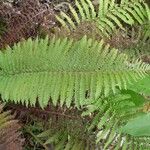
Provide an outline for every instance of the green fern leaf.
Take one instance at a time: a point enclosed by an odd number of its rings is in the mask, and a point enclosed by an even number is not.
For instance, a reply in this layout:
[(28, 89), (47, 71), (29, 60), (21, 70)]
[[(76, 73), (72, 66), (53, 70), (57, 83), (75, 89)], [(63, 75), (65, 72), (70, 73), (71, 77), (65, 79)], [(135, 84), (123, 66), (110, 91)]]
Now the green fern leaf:
[(38, 102), (43, 109), (47, 105), (50, 100), (55, 106), (60, 103), (61, 106), (65, 104), (69, 107), (73, 104), (78, 108), (82, 106), (87, 99), (96, 99), (103, 95), (106, 97), (112, 92), (115, 93), (115, 89), (117, 86), (121, 89), (126, 88), (128, 84), (134, 82), (146, 76), (146, 72), (150, 70), (150, 66), (138, 60), (133, 60), (135, 61), (129, 63), (126, 56), (124, 54), (120, 54), (116, 49), (111, 49), (109, 45), (105, 45), (102, 40), (100, 43), (91, 39), (84, 37), (78, 41), (74, 41), (66, 39), (53, 39), (49, 41), (48, 38), (44, 39), (37, 39), (33, 41), (30, 38), (26, 41), (16, 44), (12, 49), (8, 47), (5, 52), (0, 52), (0, 93), (4, 101), (8, 101), (10, 100), (15, 102), (33, 106)]

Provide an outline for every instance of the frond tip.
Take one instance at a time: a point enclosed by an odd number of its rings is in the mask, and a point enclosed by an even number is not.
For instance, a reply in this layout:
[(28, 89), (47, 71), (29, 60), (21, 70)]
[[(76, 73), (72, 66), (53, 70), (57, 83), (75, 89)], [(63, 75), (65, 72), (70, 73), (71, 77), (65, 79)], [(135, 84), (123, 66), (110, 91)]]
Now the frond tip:
[(132, 83), (134, 80), (138, 80), (146, 75), (146, 71), (150, 71), (150, 66), (138, 60), (133, 61), (132, 63), (128, 63), (127, 57), (123, 54), (119, 54), (116, 49), (110, 49), (109, 45), (105, 45), (103, 41), (99, 42), (83, 37), (81, 40), (77, 41), (70, 40), (66, 38), (62, 40), (53, 38), (52, 40), (46, 39), (37, 39), (33, 41), (30, 38), (26, 41), (17, 44), (12, 48), (8, 47), (5, 51), (0, 53), (0, 93), (4, 102), (9, 100), (17, 102), (25, 103), (27, 105), (35, 105), (37, 100), (41, 107), (45, 107), (50, 100), (55, 105), (57, 105), (59, 101), (61, 106), (65, 103), (69, 108), (72, 102), (78, 107), (82, 106), (86, 98), (91, 99), (96, 99), (103, 95), (108, 96), (110, 92), (116, 93), (116, 85), (121, 89), (126, 88), (128, 83)]

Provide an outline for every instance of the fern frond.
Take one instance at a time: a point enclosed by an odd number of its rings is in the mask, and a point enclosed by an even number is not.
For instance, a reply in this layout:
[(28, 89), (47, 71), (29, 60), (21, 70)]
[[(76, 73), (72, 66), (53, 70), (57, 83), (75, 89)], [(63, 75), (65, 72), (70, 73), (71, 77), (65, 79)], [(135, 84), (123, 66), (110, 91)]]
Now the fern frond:
[(5, 111), (5, 112), (1, 109), (3, 109), (3, 105), (1, 103), (0, 106), (0, 149), (3, 150), (21, 150), (23, 149), (22, 145), (23, 143), (23, 139), (21, 139), (20, 135), (22, 134), (19, 131), (20, 127), (21, 129), (20, 125), (19, 125), (17, 120), (14, 120), (14, 115), (13, 117), (9, 111)]
[(33, 41), (30, 38), (26, 41), (19, 43), (12, 48), (8, 47), (5, 52), (0, 52), (0, 93), (4, 101), (14, 101), (15, 103), (20, 102), (28, 106), (29, 104), (35, 106), (37, 100), (41, 107), (46, 107), (50, 100), (54, 105), (57, 105), (59, 101), (61, 105), (66, 104), (69, 108), (72, 102), (78, 107), (82, 106), (88, 95), (91, 100), (99, 98), (101, 95), (108, 96), (111, 92), (115, 93), (116, 86), (122, 89), (127, 88), (127, 85), (142, 78), (146, 76), (146, 72), (150, 70), (150, 66), (144, 63), (139, 60), (133, 60), (132, 62), (128, 62), (127, 56), (123, 54), (119, 54), (118, 50), (109, 48), (109, 45), (105, 45), (103, 41), (99, 42), (84, 37), (78, 41), (69, 40), (66, 38), (62, 40), (60, 39), (56, 40), (54, 37), (50, 42), (48, 38), (44, 39), (37, 39)]
[[(125, 30), (124, 25), (126, 24), (131, 26), (137, 22), (137, 23), (142, 24), (149, 18), (149, 8), (147, 4), (142, 1), (127, 1), (121, 0), (120, 4), (117, 3), (113, 0), (99, 0), (99, 8), (97, 12), (96, 7), (95, 7), (90, 0), (75, 0), (76, 8), (76, 9), (69, 5), (69, 8), (72, 15), (70, 16), (61, 11), (61, 14), (56, 16), (57, 20), (65, 27), (69, 30), (74, 29), (82, 22), (88, 21), (95, 22), (97, 26), (102, 33), (103, 35), (108, 37), (113, 34), (117, 27), (121, 28), (119, 29)], [(79, 13), (76, 12), (78, 11)]]
[[(112, 97), (110, 95), (108, 99), (100, 99), (100, 100), (93, 103), (86, 105), (88, 106), (85, 105), (87, 109), (86, 111), (82, 113), (82, 116), (90, 115), (95, 114), (91, 123), (91, 124), (88, 129), (93, 132), (93, 130), (97, 133), (97, 137), (96, 144), (100, 143), (100, 144), (104, 150), (112, 148), (116, 150), (121, 149), (127, 149), (127, 148), (136, 150), (136, 146), (139, 148), (143, 148), (144, 145), (147, 150), (150, 146), (148, 143), (150, 139), (149, 137), (142, 137), (136, 138), (132, 136), (118, 132), (118, 129), (129, 120), (142, 113), (140, 111), (143, 106), (144, 102), (142, 97), (136, 93), (128, 91), (125, 92), (128, 94), (117, 94)], [(140, 144), (139, 140), (140, 141), (142, 142)], [(146, 139), (147, 141), (143, 140)], [(136, 102), (139, 101), (138, 103)]]

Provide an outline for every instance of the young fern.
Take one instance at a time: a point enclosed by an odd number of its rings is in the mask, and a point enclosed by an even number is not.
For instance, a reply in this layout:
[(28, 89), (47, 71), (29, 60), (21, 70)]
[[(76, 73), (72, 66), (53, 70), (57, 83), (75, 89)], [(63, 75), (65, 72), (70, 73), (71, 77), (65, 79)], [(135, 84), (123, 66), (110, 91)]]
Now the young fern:
[(125, 0), (121, 0), (120, 4), (117, 3), (113, 0), (99, 0), (99, 5), (98, 12), (96, 9), (91, 0), (75, 0), (76, 9), (74, 8), (70, 5), (68, 6), (70, 10), (71, 16), (68, 15), (63, 12), (56, 16), (57, 19), (62, 25), (63, 26), (69, 30), (76, 29), (76, 28), (81, 22), (88, 21), (95, 22), (98, 28), (104, 36), (108, 37), (112, 35), (116, 29), (117, 28), (121, 28), (119, 29), (125, 30), (124, 24), (125, 25), (126, 24), (131, 26), (136, 23), (142, 24), (146, 21), (149, 16), (149, 8), (147, 4), (142, 1), (136, 0), (138, 1), (129, 0), (131, 1)]
[(27, 105), (35, 106), (37, 100), (42, 108), (46, 106), (50, 100), (56, 106), (59, 102), (61, 106), (65, 103), (69, 108), (72, 103), (78, 108), (83, 105), (87, 98), (92, 100), (97, 99), (103, 94), (106, 98), (110, 92), (116, 93), (116, 87), (119, 87), (121, 89), (126, 89), (128, 84), (138, 80), (146, 76), (146, 72), (150, 71), (150, 65), (143, 63), (139, 60), (133, 60), (132, 62), (128, 62), (127, 56), (119, 53), (116, 49), (112, 49), (107, 45), (104, 44), (103, 41), (99, 42), (83, 37), (81, 40), (77, 41), (70, 40), (66, 38), (62, 40), (53, 38), (52, 40), (47, 39), (39, 39), (33, 40), (29, 39), (26, 41), (21, 42), (17, 44), (12, 48), (8, 47), (5, 51), (0, 53), (0, 93), (4, 101), (14, 101), (15, 103), (20, 102)]

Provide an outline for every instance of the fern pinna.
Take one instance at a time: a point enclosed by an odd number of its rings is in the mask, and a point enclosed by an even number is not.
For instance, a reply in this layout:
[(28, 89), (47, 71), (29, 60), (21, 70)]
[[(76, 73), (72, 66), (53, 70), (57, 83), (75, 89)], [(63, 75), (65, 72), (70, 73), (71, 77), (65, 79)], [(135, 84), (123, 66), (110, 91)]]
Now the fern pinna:
[(149, 65), (141, 62), (140, 60), (134, 60), (129, 62), (127, 56), (119, 53), (116, 49), (110, 48), (109, 45), (105, 45), (102, 41), (98, 42), (91, 39), (84, 37), (81, 40), (77, 41), (70, 40), (66, 38), (64, 39), (56, 39), (54, 38), (50, 41), (48, 37), (44, 39), (39, 39), (33, 40), (29, 39), (26, 41), (21, 42), (13, 46), (12, 48), (8, 47), (5, 51), (0, 53), (0, 93), (4, 101), (9, 101), (20, 102), (27, 105), (31, 105), (35, 106), (37, 100), (42, 108), (46, 106), (50, 100), (56, 106), (59, 102), (61, 106), (65, 103), (69, 108), (72, 103), (79, 108), (81, 106), (82, 106), (87, 99), (98, 99), (101, 95), (108, 96), (110, 92), (116, 93), (116, 87), (121, 89), (125, 88), (126, 90), (128, 84), (138, 80), (139, 79), (144, 77), (150, 69)]

